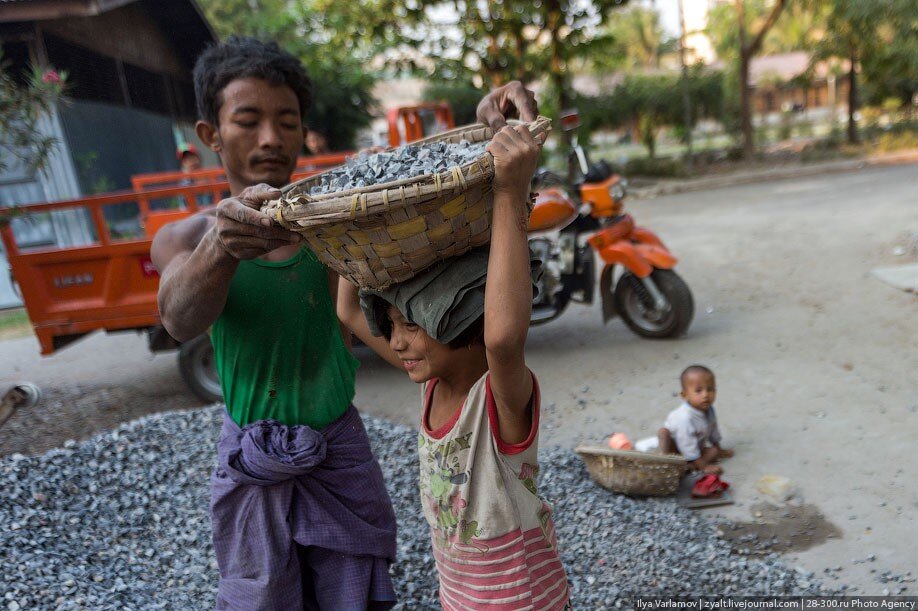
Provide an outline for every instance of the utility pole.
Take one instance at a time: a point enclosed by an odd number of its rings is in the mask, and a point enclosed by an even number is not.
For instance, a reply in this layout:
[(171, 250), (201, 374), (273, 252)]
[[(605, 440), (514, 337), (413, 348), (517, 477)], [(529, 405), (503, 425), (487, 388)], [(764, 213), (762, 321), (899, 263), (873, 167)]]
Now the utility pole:
[(680, 59), (682, 76), (681, 81), (682, 96), (683, 100), (684, 125), (687, 150), (685, 158), (686, 171), (691, 172), (693, 168), (693, 157), (692, 126), (691, 122), (692, 114), (689, 87), (688, 67), (686, 61), (686, 27), (684, 5), (683, 7), (684, 0), (677, 0), (679, 9), (680, 27)]

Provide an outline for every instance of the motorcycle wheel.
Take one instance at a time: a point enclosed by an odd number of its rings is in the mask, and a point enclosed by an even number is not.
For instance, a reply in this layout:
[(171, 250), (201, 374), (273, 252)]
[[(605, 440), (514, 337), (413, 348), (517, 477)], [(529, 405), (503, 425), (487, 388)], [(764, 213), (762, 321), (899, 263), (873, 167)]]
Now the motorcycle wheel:
[(639, 279), (630, 272), (625, 272), (619, 279), (614, 290), (614, 299), (616, 310), (630, 329), (635, 333), (643, 337), (657, 339), (678, 337), (686, 332), (693, 319), (694, 311), (694, 302), (690, 289), (680, 276), (671, 270), (657, 269), (651, 274), (651, 278), (666, 299), (669, 307), (662, 312), (655, 307), (653, 299)]
[(215, 368), (213, 349), (209, 335), (205, 333), (187, 342), (182, 343), (179, 350), (179, 366), (180, 372), (186, 384), (196, 397), (209, 404), (223, 401), (222, 388)]

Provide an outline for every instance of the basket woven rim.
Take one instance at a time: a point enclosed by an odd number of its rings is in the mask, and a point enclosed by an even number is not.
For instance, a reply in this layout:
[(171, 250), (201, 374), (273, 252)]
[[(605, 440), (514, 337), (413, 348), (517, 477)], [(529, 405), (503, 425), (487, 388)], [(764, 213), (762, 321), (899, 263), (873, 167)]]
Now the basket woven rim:
[[(296, 197), (304, 197), (311, 202), (317, 202), (348, 198), (357, 195), (376, 192), (413, 184), (436, 176), (451, 177), (454, 170), (448, 169), (441, 172), (424, 174), (385, 183), (381, 183), (322, 194), (311, 195), (307, 193), (297, 193)], [(390, 147), (381, 152), (391, 152), (403, 146), (409, 146), (422, 145), (448, 139), (466, 132), (483, 128), (491, 130), (486, 124), (477, 123), (460, 127), (397, 147)], [(303, 178), (281, 188), (282, 193), (285, 198), (296, 188), (319, 179), (337, 168), (331, 168), (326, 171)], [(544, 131), (549, 128), (552, 120), (540, 115), (534, 122), (526, 122), (515, 120), (508, 121), (508, 125), (524, 125), (529, 126), (530, 130)], [(479, 163), (482, 157), (491, 155), (486, 151), (474, 159), (460, 166), (453, 166), (464, 170), (475, 164)]]
[(651, 462), (676, 465), (683, 465), (687, 464), (684, 458), (673, 455), (652, 454), (633, 450), (618, 450), (598, 445), (585, 444), (581, 444), (574, 450), (578, 455), (585, 456), (608, 456), (626, 458), (644, 462)]

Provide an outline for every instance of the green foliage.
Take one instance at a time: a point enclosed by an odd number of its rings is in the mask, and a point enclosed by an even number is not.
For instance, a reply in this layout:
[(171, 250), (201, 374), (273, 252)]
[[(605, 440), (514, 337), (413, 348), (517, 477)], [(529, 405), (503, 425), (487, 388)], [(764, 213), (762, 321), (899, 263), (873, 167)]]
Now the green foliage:
[[(804, 50), (812, 54), (813, 62), (828, 61), (838, 74), (841, 62), (855, 56), (860, 66), (858, 74), (859, 97), (864, 103), (879, 104), (891, 97), (896, 98), (901, 106), (907, 106), (918, 92), (918, 47), (914, 42), (918, 37), (918, 22), (915, 18), (914, 0), (800, 0), (789, 4), (780, 18), (767, 33), (762, 44), (762, 54), (771, 54), (795, 50)], [(739, 36), (734, 3), (718, 3), (709, 11), (707, 33), (715, 48), (730, 70), (735, 70), (739, 57)], [(748, 28), (754, 28), (765, 19), (771, 3), (767, 0), (743, 0)], [(738, 99), (738, 72), (736, 78), (726, 79), (725, 100), (729, 105)], [(733, 126), (728, 123), (724, 126), (734, 134)]]
[[(593, 56), (610, 40), (601, 34), (601, 29), (614, 9), (627, 0), (543, 0), (539, 2), (508, 0), (487, 2), (428, 0), (419, 3), (429, 9), (452, 8), (459, 19), (450, 24), (432, 24), (426, 33), (429, 40), (435, 40), (441, 50), (453, 45), (454, 27), (460, 34), (460, 59), (454, 68), (456, 72), (477, 75), (483, 85), (496, 86), (512, 79), (528, 81), (547, 72), (557, 83), (566, 78), (571, 62)], [(411, 0), (406, 0), (406, 4), (417, 4)]]
[(659, 12), (647, 6), (636, 5), (627, 7), (616, 14), (605, 27), (604, 34), (609, 40), (604, 53), (596, 54), (591, 59), (594, 68), (599, 72), (623, 69), (643, 69), (660, 67), (660, 56), (664, 53), (676, 49), (677, 42), (673, 39), (667, 39), (661, 25)]
[[(681, 76), (676, 74), (642, 75), (641, 74), (628, 75), (618, 87), (608, 94), (592, 97), (578, 95), (576, 102), (586, 131), (632, 126), (637, 126), (641, 134), (642, 143), (647, 147), (649, 156), (654, 157), (657, 132), (664, 126), (676, 126), (685, 134), (685, 117), (682, 96), (678, 94)], [(723, 77), (721, 73), (708, 71), (699, 66), (689, 70), (688, 80), (692, 109), (692, 127), (701, 117), (720, 118), (723, 113), (721, 95)]]
[[(559, 108), (570, 104), (569, 74), (572, 64), (607, 53), (613, 38), (604, 33), (604, 26), (615, 9), (628, 0), (496, 0), (487, 2), (448, 0), (214, 0), (201, 0), (202, 6), (221, 37), (232, 33), (249, 34), (276, 39), (283, 47), (297, 55), (315, 74), (317, 99), (327, 95), (329, 104), (316, 104), (339, 114), (318, 113), (333, 144), (347, 139), (347, 134), (336, 135), (341, 126), (360, 124), (371, 103), (357, 74), (365, 74), (371, 62), (388, 70), (409, 71), (427, 76), (445, 93), (443, 82), (457, 81), (462, 84), (450, 89), (450, 103), (464, 107), (455, 109), (458, 116), (466, 116), (472, 89), (487, 90), (513, 79), (529, 82), (547, 73), (556, 97), (552, 104)], [(358, 101), (354, 115), (340, 116), (349, 99)], [(327, 90), (337, 86), (351, 88), (334, 96)]]
[[(820, 0), (814, 0), (812, 4), (793, 2), (783, 11), (780, 19), (767, 31), (763, 40), (760, 54), (767, 55), (807, 49), (822, 35), (825, 25), (826, 9)], [(714, 3), (708, 14), (706, 32), (719, 57), (726, 63), (736, 63), (739, 58), (739, 31), (737, 25), (736, 7), (733, 2)], [(743, 5), (747, 32), (757, 30), (762, 25), (771, 9), (773, 2), (769, 0), (743, 0)]]
[(688, 175), (684, 164), (680, 159), (672, 158), (636, 158), (630, 160), (625, 164), (624, 171), (625, 175), (629, 176), (678, 177), (684, 177)]
[(848, 139), (855, 143), (858, 139), (853, 116), (862, 101), (879, 104), (887, 97), (897, 97), (903, 105), (909, 104), (918, 91), (918, 49), (914, 43), (918, 34), (918, 21), (915, 17), (914, 4), (911, 0), (819, 0), (827, 9), (825, 32), (814, 47), (814, 60), (830, 60), (834, 58), (845, 58), (860, 65), (860, 71), (855, 76), (860, 94), (849, 107), (851, 129)]
[(874, 146), (875, 150), (882, 152), (891, 152), (899, 150), (914, 149), (918, 148), (918, 130), (907, 131), (884, 133), (876, 138)]
[(57, 142), (55, 138), (45, 135), (39, 128), (39, 120), (50, 112), (55, 101), (59, 99), (66, 86), (67, 74), (63, 72), (59, 73), (51, 69), (31, 68), (23, 83), (17, 81), (10, 73), (0, 51), (0, 171), (6, 170), (12, 159), (24, 165), (28, 171), (33, 172), (43, 168)]
[[(485, 2), (466, 0), (393, 0), (408, 16), (409, 22), (394, 26), (402, 34), (395, 49), (373, 33), (360, 34), (366, 45), (387, 48), (385, 56), (389, 64), (401, 68), (413, 66), (416, 72), (438, 81), (458, 80), (464, 82), (470, 81), (480, 89), (490, 89), (514, 79), (527, 83), (546, 74), (556, 97), (551, 103), (558, 108), (568, 106), (572, 94), (569, 82), (572, 66), (588, 58), (601, 55), (611, 40), (601, 29), (615, 9), (628, 0), (496, 0)], [(415, 60), (420, 54), (425, 61)]]
[(327, 56), (321, 57), (307, 57), (304, 62), (313, 84), (313, 105), (307, 115), (306, 122), (309, 127), (321, 132), (326, 136), (331, 150), (347, 150), (353, 148), (357, 133), (370, 123), (372, 109), (376, 103), (371, 92), (377, 77), (371, 73), (363, 71), (360, 66), (347, 66), (347, 62), (330, 63)]
[(24, 337), (30, 334), (32, 328), (30, 320), (26, 311), (22, 308), (17, 308), (4, 311), (0, 311), (0, 339), (10, 339), (18, 337)]
[(865, 103), (881, 104), (885, 98), (896, 97), (904, 104), (909, 104), (918, 90), (918, 27), (914, 3), (908, 0), (822, 0), (830, 7), (825, 35), (820, 39), (815, 49), (816, 58), (824, 59), (835, 57), (848, 58), (855, 55), (861, 66), (860, 74), (864, 87), (862, 99)]
[(478, 104), (486, 92), (476, 87), (469, 81), (434, 81), (426, 87), (423, 96), (426, 101), (445, 101), (449, 103), (452, 109), (456, 125), (466, 125), (476, 122), (476, 112)]

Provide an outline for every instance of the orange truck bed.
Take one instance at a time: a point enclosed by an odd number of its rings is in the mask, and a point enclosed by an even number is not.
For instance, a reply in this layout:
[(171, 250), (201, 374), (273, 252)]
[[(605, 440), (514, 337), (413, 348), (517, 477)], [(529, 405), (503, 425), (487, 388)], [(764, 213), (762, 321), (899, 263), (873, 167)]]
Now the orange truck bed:
[[(18, 283), (24, 304), (39, 342), (42, 354), (47, 355), (90, 332), (100, 330), (110, 331), (148, 328), (158, 325), (157, 295), (159, 276), (149, 257), (153, 233), (147, 231), (149, 221), (166, 215), (171, 222), (197, 211), (199, 198), (220, 196), (218, 185), (193, 185), (167, 188), (138, 193), (130, 192), (103, 195), (77, 200), (28, 205), (2, 211), (6, 217), (17, 216), (27, 218), (56, 211), (83, 209), (88, 213), (95, 240), (91, 244), (62, 248), (54, 246), (21, 250), (16, 242), (9, 219), (5, 218), (0, 230), (14, 280)], [(111, 222), (106, 220), (104, 209), (116, 206), (137, 209), (136, 231), (123, 235), (113, 233)], [(150, 211), (151, 200), (161, 200), (179, 197), (186, 204), (183, 210)], [(163, 224), (157, 222), (150, 225), (159, 228)]]
[[(228, 195), (228, 187), (220, 169), (207, 169), (193, 174), (165, 173), (135, 177), (135, 190), (65, 201), (26, 205), (0, 210), (0, 231), (14, 280), (18, 283), (26, 310), (40, 344), (41, 354), (48, 355), (87, 334), (96, 330), (115, 331), (158, 327), (160, 323), (157, 305), (159, 275), (150, 259), (150, 248), (154, 234), (166, 224), (188, 216)], [(27, 218), (65, 210), (85, 210), (94, 239), (90, 244), (71, 247), (49, 246), (19, 249), (10, 222), (13, 217)], [(297, 180), (344, 161), (343, 154), (302, 159), (293, 178)], [(120, 219), (117, 228), (105, 210), (115, 208)], [(192, 184), (175, 185), (179, 181), (187, 181)], [(176, 347), (174, 342), (162, 347)]]

